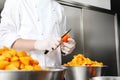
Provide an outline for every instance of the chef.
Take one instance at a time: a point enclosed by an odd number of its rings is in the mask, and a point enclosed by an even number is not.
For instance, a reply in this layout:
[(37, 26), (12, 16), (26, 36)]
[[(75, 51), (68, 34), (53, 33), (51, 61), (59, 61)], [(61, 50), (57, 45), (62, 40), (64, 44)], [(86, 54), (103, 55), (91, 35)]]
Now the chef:
[[(6, 46), (10, 48), (13, 48), (18, 51), (23, 50), (27, 51), (34, 59), (38, 60), (40, 65), (43, 66), (57, 66), (61, 65), (61, 52), (65, 53), (65, 55), (67, 55), (71, 53), (74, 50), (75, 46), (75, 40), (71, 38), (68, 39), (68, 42), (61, 42), (61, 38), (60, 38), (63, 33), (65, 33), (66, 29), (66, 21), (63, 7), (55, 1), (53, 0), (6, 0), (4, 7), (1, 14), (0, 32), (0, 47)], [(46, 49), (47, 50), (49, 51), (48, 54), (44, 55)]]

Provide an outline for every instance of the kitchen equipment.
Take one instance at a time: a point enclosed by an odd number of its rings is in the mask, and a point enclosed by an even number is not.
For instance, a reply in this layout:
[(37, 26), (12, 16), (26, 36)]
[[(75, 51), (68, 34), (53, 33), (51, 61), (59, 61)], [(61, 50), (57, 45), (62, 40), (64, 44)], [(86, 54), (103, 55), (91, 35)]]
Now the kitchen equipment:
[(100, 76), (98, 77), (94, 77), (90, 80), (120, 80), (120, 76)]
[(64, 78), (64, 74), (67, 68), (62, 66), (60, 67), (49, 67), (49, 70), (45, 70), (37, 71), (30, 70), (26, 71), (28, 70), (22, 70), (24, 71), (20, 70), (0, 70), (0, 80), (63, 80)]
[(92, 78), (93, 77), (97, 76), (101, 76), (102, 70), (103, 67), (99, 67), (95, 66), (97, 67), (94, 67), (90, 66), (92, 67), (82, 66), (69, 66), (68, 65), (67, 70), (65, 74), (65, 80), (88, 80)]
[[(62, 58), (62, 62), (63, 64), (71, 60), (74, 55), (79, 53), (83, 53), (86, 57), (88, 57), (93, 60), (100, 61), (101, 61), (106, 64), (104, 65), (110, 66), (105, 70), (104, 71), (104, 76), (106, 73), (106, 76), (111, 76), (120, 75), (120, 55), (119, 51), (120, 49), (119, 45), (119, 40), (120, 36), (118, 35), (118, 31), (120, 31), (120, 28), (116, 25), (118, 25), (117, 21), (118, 21), (117, 15), (116, 15), (112, 12), (110, 10), (106, 11), (101, 9), (97, 9), (97, 7), (91, 8), (91, 6), (80, 4), (82, 3), (76, 3), (71, 1), (73, 0), (59, 0), (62, 4), (64, 7), (64, 9), (66, 17), (67, 29), (71, 28), (72, 30), (70, 36), (71, 34), (72, 38), (76, 41), (76, 46), (72, 53), (72, 54), (69, 55), (64, 57), (63, 55)], [(85, 0), (74, 0), (77, 1), (87, 1)], [(64, 1), (66, 2), (63, 2)]]

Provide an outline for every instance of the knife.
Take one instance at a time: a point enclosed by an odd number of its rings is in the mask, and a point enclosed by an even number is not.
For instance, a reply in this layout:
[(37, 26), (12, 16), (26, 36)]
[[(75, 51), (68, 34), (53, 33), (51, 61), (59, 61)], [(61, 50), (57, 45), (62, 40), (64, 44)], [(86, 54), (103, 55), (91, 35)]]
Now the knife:
[(71, 30), (70, 28), (68, 31), (64, 33), (61, 37), (62, 38), (68, 34)]
[[(71, 30), (70, 28), (68, 31), (64, 33), (61, 37), (62, 38), (68, 34)], [(44, 54), (47, 54), (49, 51), (50, 50), (45, 50)]]

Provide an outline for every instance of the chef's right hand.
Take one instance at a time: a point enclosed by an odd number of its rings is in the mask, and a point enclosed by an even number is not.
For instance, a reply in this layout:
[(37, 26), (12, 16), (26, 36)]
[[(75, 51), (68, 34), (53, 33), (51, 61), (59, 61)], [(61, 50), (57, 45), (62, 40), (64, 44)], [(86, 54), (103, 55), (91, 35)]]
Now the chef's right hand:
[(35, 41), (34, 46), (35, 49), (38, 50), (45, 51), (46, 50), (51, 51), (55, 49), (59, 46), (61, 42), (61, 38), (57, 37), (53, 37), (55, 38), (48, 38), (44, 40), (39, 40)]

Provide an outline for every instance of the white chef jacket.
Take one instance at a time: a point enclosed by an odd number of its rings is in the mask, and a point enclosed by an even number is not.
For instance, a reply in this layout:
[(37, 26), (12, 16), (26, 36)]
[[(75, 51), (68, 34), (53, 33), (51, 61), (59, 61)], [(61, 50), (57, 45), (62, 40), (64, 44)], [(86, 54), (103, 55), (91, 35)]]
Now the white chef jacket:
[[(6, 0), (5, 5), (1, 14), (2, 19), (1, 17), (0, 30), (0, 47), (6, 46), (9, 47), (13, 44), (16, 39), (20, 38), (25, 39), (42, 40), (43, 40), (49, 37), (55, 37), (59, 36), (59, 37), (64, 33), (66, 29), (65, 24), (65, 17), (63, 13), (64, 11), (61, 5), (56, 2), (57, 1), (51, 0)], [(28, 51), (26, 52), (30, 53), (33, 58), (38, 60), (41, 66), (57, 66), (61, 65), (61, 52), (59, 46), (57, 49), (51, 52), (46, 55), (44, 55), (44, 52), (36, 51), (38, 50), (32, 51)], [(45, 63), (46, 60), (46, 64)], [(46, 59), (45, 58), (46, 56)]]

